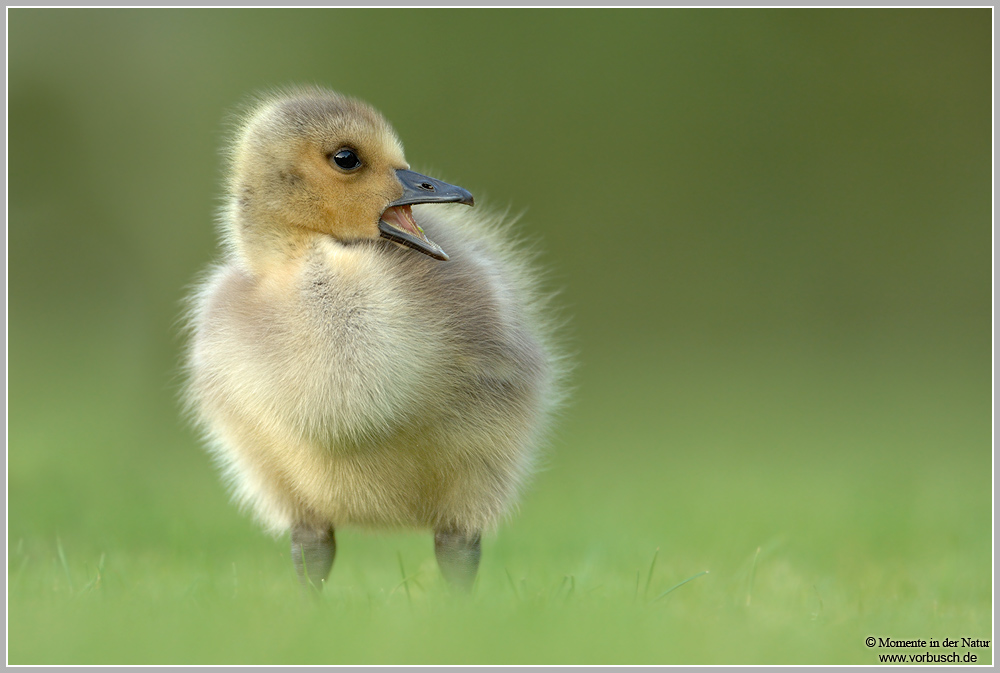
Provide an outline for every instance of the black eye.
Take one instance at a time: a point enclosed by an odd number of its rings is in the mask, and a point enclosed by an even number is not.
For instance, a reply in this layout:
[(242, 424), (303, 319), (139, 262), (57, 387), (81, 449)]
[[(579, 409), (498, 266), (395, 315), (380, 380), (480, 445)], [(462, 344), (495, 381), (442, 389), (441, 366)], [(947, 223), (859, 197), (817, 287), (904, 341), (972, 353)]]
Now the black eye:
[(355, 170), (361, 166), (361, 161), (354, 150), (345, 148), (333, 153), (332, 158), (337, 166), (344, 170), (349, 171)]

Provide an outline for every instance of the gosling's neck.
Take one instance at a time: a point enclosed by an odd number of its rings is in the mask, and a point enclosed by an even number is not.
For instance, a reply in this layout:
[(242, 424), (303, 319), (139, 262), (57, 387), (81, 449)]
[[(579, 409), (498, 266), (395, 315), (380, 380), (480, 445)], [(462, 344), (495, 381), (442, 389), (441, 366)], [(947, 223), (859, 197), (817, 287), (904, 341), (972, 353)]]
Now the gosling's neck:
[(258, 278), (266, 279), (283, 275), (290, 267), (297, 266), (322, 237), (327, 235), (280, 219), (255, 210), (251, 205), (238, 199), (232, 199), (225, 213), (226, 230), (224, 236), (232, 253), (245, 269)]

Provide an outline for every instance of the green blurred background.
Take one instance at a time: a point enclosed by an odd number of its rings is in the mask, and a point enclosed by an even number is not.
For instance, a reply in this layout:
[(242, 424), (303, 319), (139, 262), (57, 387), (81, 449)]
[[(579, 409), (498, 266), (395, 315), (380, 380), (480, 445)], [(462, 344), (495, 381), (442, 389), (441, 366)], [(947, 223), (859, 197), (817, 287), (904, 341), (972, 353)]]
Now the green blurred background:
[[(863, 638), (989, 638), (992, 631), (991, 268), (992, 10), (11, 10), (8, 15), (8, 659), (14, 663), (878, 663)], [(441, 591), (426, 535), (343, 533), (330, 588), (317, 605), (299, 603), (284, 540), (272, 541), (232, 507), (194, 433), (179, 417), (182, 297), (215, 254), (225, 117), (253, 91), (295, 82), (325, 85), (370, 101), (396, 126), (413, 167), (468, 187), (481, 207), (524, 212), (518, 231), (536, 242), (551, 288), (560, 289), (575, 390), (555, 432), (550, 457), (516, 517), (486, 542), (479, 586), (472, 601), (455, 603)], [(651, 599), (705, 568), (711, 571), (656, 602)]]

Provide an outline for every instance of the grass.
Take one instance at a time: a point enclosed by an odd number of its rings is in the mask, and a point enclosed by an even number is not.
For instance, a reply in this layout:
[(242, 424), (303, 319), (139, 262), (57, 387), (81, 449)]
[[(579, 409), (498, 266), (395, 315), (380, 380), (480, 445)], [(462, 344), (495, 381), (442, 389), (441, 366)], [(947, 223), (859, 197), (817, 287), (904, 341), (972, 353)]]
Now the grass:
[[(802, 480), (785, 496), (755, 510), (753, 525), (718, 512), (746, 506), (759, 484), (718, 476), (696, 479), (693, 487), (719, 500), (718, 509), (685, 509), (682, 503), (639, 526), (598, 516), (569, 522), (551, 514), (552, 498), (536, 493), (520, 518), (484, 543), (484, 561), (472, 597), (452, 596), (437, 574), (429, 536), (412, 533), (373, 535), (348, 531), (339, 535), (339, 557), (325, 591), (317, 601), (300, 597), (285, 541), (272, 541), (235, 516), (219, 532), (219, 514), (199, 522), (194, 512), (181, 512), (184, 525), (155, 541), (99, 547), (81, 534), (17, 540), (11, 547), (9, 589), (9, 663), (302, 663), (822, 663), (875, 663), (873, 651), (863, 646), (864, 637), (990, 637), (990, 549), (978, 536), (990, 523), (986, 513), (977, 522), (960, 513), (976, 510), (978, 495), (955, 487), (948, 509), (922, 512), (920, 525), (937, 544), (906, 544), (907, 537), (920, 538), (910, 513), (888, 512), (881, 525), (897, 531), (895, 540), (882, 542), (875, 531), (852, 535), (835, 513), (866, 509), (865, 487), (839, 499), (824, 497), (822, 484)], [(938, 483), (951, 478), (938, 473), (914, 477)], [(644, 591), (636, 592), (635, 577), (648, 572)], [(668, 553), (649, 550), (654, 537)]]
[[(8, 532), (8, 661), (12, 664), (615, 664), (876, 664), (880, 649), (865, 646), (865, 637), (989, 639), (992, 631), (992, 520), (988, 412), (950, 386), (943, 406), (900, 377), (876, 377), (860, 392), (827, 388), (822, 394), (837, 418), (802, 419), (795, 376), (771, 377), (765, 400), (741, 397), (751, 373), (727, 371), (728, 392), (693, 383), (672, 409), (667, 427), (641, 407), (651, 395), (581, 396), (563, 422), (548, 468), (540, 474), (517, 515), (483, 541), (483, 562), (471, 597), (449, 592), (436, 567), (429, 533), (338, 531), (338, 556), (327, 587), (317, 600), (300, 596), (286, 538), (272, 541), (230, 505), (205, 456), (165, 412), (161, 431), (135, 442), (158, 417), (153, 412), (111, 422), (115, 400), (74, 398), (81, 410), (67, 427), (93, 427), (90, 433), (24, 423), (31, 411), (12, 416)], [(713, 412), (746, 413), (745, 423), (715, 423)], [(991, 663), (991, 650), (981, 649), (978, 663)], [(583, 372), (597, 382), (612, 373)], [(44, 449), (56, 445), (74, 448), (56, 453)], [(625, 364), (624, 377), (642, 380)]]

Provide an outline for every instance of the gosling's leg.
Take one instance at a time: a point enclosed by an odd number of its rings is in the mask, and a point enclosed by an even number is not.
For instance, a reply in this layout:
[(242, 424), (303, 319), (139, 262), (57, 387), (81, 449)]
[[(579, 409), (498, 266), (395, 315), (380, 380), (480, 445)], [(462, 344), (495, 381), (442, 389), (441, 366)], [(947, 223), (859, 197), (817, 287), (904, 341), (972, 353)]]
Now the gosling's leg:
[(444, 577), (451, 584), (467, 591), (471, 590), (475, 579), (481, 555), (480, 536), (478, 532), (470, 534), (459, 533), (449, 530), (437, 530), (435, 534), (435, 552), (438, 563)]
[(333, 526), (319, 527), (306, 524), (296, 524), (291, 531), (291, 550), (293, 562), (300, 582), (304, 587), (312, 586), (315, 590), (321, 590), (329, 574), (333, 564), (336, 548)]

